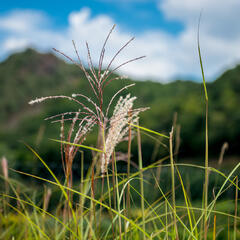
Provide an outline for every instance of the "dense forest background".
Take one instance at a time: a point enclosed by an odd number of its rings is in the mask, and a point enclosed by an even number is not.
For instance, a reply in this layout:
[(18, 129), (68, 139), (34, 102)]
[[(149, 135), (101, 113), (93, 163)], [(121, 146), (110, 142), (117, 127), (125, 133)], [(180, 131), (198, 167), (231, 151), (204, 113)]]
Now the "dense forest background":
[[(33, 147), (53, 169), (58, 170), (61, 163), (59, 144), (48, 139), (59, 139), (60, 132), (58, 123), (53, 124), (43, 118), (63, 112), (76, 110), (76, 104), (63, 100), (56, 100), (33, 106), (28, 105), (29, 101), (38, 97), (52, 95), (70, 95), (74, 93), (83, 93), (91, 97), (92, 95), (88, 82), (81, 71), (77, 66), (67, 63), (52, 54), (41, 54), (29, 48), (25, 52), (14, 54), (0, 64), (0, 156), (6, 156), (10, 166), (17, 169), (34, 173), (41, 171), (41, 165), (29, 150), (23, 145), (26, 143)], [(128, 79), (112, 82), (105, 92), (105, 102), (109, 101), (115, 92), (129, 83), (136, 82), (135, 86), (126, 90), (124, 94), (129, 92), (138, 97), (136, 101), (138, 106), (151, 108), (147, 111), (141, 114), (140, 125), (162, 133), (169, 133), (173, 124), (177, 128), (176, 145), (180, 144), (177, 159), (182, 160), (195, 159), (202, 162), (204, 158), (205, 134), (205, 119), (204, 96), (202, 84), (197, 82), (178, 80), (165, 84), (149, 81), (137, 81)], [(218, 158), (223, 145), (226, 141), (229, 147), (226, 153), (227, 159), (239, 157), (240, 153), (240, 110), (239, 106), (240, 100), (240, 65), (227, 71), (214, 81), (207, 84), (209, 96), (209, 144), (210, 158), (213, 162)], [(166, 140), (153, 138), (143, 134), (142, 144), (144, 164), (148, 164), (168, 154), (168, 150), (165, 144)], [(96, 131), (93, 131), (84, 144), (96, 146)], [(85, 151), (85, 162), (90, 161), (91, 152)], [(127, 148), (124, 143), (118, 147), (118, 151), (123, 151)], [(133, 142), (133, 161), (136, 151), (136, 143)], [(75, 170), (80, 162), (75, 161)]]

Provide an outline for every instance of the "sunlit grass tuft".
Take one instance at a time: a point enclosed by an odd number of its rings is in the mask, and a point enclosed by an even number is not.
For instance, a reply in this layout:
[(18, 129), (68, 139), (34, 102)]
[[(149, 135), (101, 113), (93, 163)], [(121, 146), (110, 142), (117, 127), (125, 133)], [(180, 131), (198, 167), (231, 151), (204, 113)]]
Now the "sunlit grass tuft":
[[(46, 100), (67, 99), (81, 107), (75, 112), (60, 113), (47, 119), (60, 124), (60, 139), (50, 139), (60, 145), (64, 176), (58, 176), (53, 172), (48, 164), (48, 159), (43, 159), (29, 144), (25, 144), (49, 175), (49, 179), (40, 176), (11, 169), (11, 173), (24, 175), (27, 181), (35, 180), (38, 184), (38, 188), (29, 184), (24, 185), (9, 177), (8, 161), (4, 158), (2, 162), (3, 182), (0, 195), (0, 239), (54, 239), (59, 240), (72, 239), (118, 239), (122, 240), (141, 239), (174, 239), (178, 240), (225, 239), (238, 239), (240, 235), (238, 231), (239, 216), (238, 194), (239, 186), (238, 181), (239, 163), (229, 171), (221, 171), (220, 168), (223, 164), (224, 152), (227, 146), (222, 148), (217, 168), (209, 166), (208, 151), (208, 96), (203, 67), (198, 32), (198, 50), (206, 103), (205, 158), (205, 166), (176, 161), (179, 148), (180, 131), (175, 119), (172, 130), (166, 135), (139, 125), (139, 114), (148, 108), (134, 108), (133, 103), (136, 98), (129, 95), (121, 96), (112, 111), (112, 105), (116, 97), (134, 85), (128, 85), (116, 92), (110, 100), (104, 110), (104, 89), (112, 81), (117, 79), (111, 79), (112, 73), (120, 67), (143, 57), (128, 60), (111, 71), (111, 65), (118, 55), (133, 39), (129, 40), (114, 56), (103, 72), (103, 63), (106, 45), (115, 26), (112, 27), (104, 43), (99, 59), (98, 70), (93, 67), (90, 50), (87, 44), (89, 70), (85, 69), (74, 42), (74, 49), (78, 59), (78, 63), (58, 50), (55, 50), (69, 59), (83, 71), (88, 81), (93, 94), (93, 98), (80, 94), (74, 94), (70, 97), (62, 95), (38, 98), (29, 103), (33, 104), (42, 102)], [(156, 142), (155, 148), (163, 146), (170, 152), (163, 158), (146, 166), (143, 165), (141, 142), (141, 137), (143, 133)], [(117, 162), (117, 150), (118, 144), (123, 141), (127, 142), (128, 150), (124, 160), (127, 162), (127, 171), (120, 171)], [(89, 146), (83, 144), (88, 134), (95, 126), (99, 134), (96, 140), (96, 146)], [(73, 181), (72, 165), (75, 158), (81, 158), (79, 169), (80, 178)], [(133, 142), (138, 146), (138, 163), (135, 168), (131, 167), (132, 162), (131, 149)], [(92, 153), (92, 160), (90, 164), (85, 162), (84, 154), (86, 150)], [(194, 199), (194, 193), (196, 186), (198, 192), (203, 192), (202, 201)], [(194, 187), (195, 177), (199, 176), (201, 183)], [(135, 139), (134, 129), (137, 133)]]

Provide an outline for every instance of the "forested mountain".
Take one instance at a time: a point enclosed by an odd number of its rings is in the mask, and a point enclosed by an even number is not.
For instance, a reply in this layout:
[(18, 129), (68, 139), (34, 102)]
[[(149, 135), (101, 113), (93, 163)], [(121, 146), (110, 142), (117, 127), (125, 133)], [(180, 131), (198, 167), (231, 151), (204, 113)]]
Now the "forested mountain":
[[(60, 94), (67, 95), (74, 93), (83, 93), (92, 97), (88, 83), (80, 69), (76, 65), (69, 64), (51, 54), (41, 54), (30, 48), (24, 52), (14, 54), (0, 64), (0, 94), (1, 98), (0, 105), (0, 156), (5, 155), (11, 160), (11, 164), (16, 167), (26, 166), (33, 167), (33, 157), (19, 140), (26, 142), (32, 146), (50, 162), (54, 165), (55, 159), (59, 157), (58, 145), (47, 138), (59, 138), (59, 125), (44, 121), (45, 117), (66, 111), (74, 110), (76, 106), (66, 101), (54, 101), (34, 106), (28, 106), (28, 101), (37, 97)], [(205, 120), (204, 94), (202, 84), (189, 81), (177, 81), (165, 84), (149, 81), (134, 81), (129, 79), (112, 82), (105, 90), (105, 102), (108, 102), (112, 95), (119, 89), (132, 82), (136, 82), (135, 86), (125, 92), (130, 92), (138, 97), (136, 106), (151, 107), (148, 111), (141, 114), (140, 125), (159, 132), (166, 133), (170, 131), (174, 121), (176, 120), (176, 129), (180, 130), (180, 142), (179, 157), (186, 158), (204, 156), (204, 146), (205, 140), (204, 136)], [(227, 71), (215, 81), (207, 84), (209, 96), (209, 141), (210, 155), (214, 157), (218, 156), (224, 141), (229, 143), (228, 155), (240, 155), (240, 110), (239, 106), (240, 100), (240, 65), (236, 67)], [(160, 145), (160, 152), (153, 157), (155, 141), (147, 136), (143, 138), (143, 153), (145, 162), (153, 161), (168, 151)], [(87, 143), (94, 145), (96, 141), (94, 136), (90, 136)]]

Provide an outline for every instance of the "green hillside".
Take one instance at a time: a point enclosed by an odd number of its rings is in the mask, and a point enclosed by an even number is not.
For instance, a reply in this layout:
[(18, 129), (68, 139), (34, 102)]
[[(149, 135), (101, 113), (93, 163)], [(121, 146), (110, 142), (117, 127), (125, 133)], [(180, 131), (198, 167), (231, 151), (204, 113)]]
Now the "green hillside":
[[(32, 146), (56, 168), (59, 163), (59, 145), (47, 139), (59, 137), (59, 125), (44, 121), (45, 117), (66, 111), (74, 110), (76, 106), (66, 101), (54, 101), (34, 106), (28, 106), (28, 101), (37, 97), (60, 94), (67, 95), (74, 93), (82, 93), (91, 96), (91, 92), (87, 81), (78, 67), (67, 63), (51, 54), (41, 54), (31, 49), (29, 49), (22, 53), (14, 54), (0, 64), (0, 92), (1, 96), (0, 107), (0, 156), (5, 155), (11, 161), (11, 165), (19, 169), (38, 168), (32, 155), (19, 140), (22, 140)], [(136, 81), (136, 86), (128, 90), (137, 97), (137, 105), (143, 107), (149, 106), (151, 109), (141, 114), (140, 125), (164, 133), (170, 132), (175, 117), (177, 112), (177, 125), (180, 130), (180, 141), (179, 158), (204, 157), (204, 126), (205, 122), (204, 111), (204, 96), (202, 84), (189, 81), (177, 81), (166, 84), (162, 84), (150, 81)], [(227, 71), (215, 81), (208, 84), (209, 98), (209, 112), (210, 120), (209, 124), (210, 156), (216, 158), (219, 154), (224, 141), (229, 143), (228, 155), (240, 155), (240, 110), (239, 106), (240, 100), (240, 65)], [(145, 163), (156, 159), (167, 152), (166, 148), (160, 146), (160, 150), (154, 157), (152, 155), (155, 144), (154, 140), (146, 136), (143, 140), (143, 153)], [(116, 91), (127, 84), (132, 83), (132, 80), (117, 80), (106, 88), (105, 97), (106, 103)], [(88, 144), (95, 144), (94, 136), (87, 138)], [(119, 148), (124, 149), (124, 144)]]

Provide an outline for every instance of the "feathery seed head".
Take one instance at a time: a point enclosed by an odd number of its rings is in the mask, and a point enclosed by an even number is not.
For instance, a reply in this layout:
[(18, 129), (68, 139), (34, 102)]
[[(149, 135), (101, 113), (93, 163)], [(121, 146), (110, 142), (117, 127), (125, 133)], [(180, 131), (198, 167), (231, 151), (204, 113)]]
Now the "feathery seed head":
[(141, 109), (133, 110), (133, 104), (136, 99), (136, 97), (132, 97), (129, 93), (124, 99), (121, 95), (114, 109), (113, 115), (110, 119), (110, 125), (108, 129), (107, 135), (105, 143), (105, 153), (102, 154), (101, 161), (101, 172), (103, 175), (106, 171), (106, 167), (108, 166), (111, 157), (117, 144), (122, 141), (122, 140), (125, 136), (130, 126), (129, 125), (130, 122), (134, 123), (137, 121), (139, 113), (145, 110), (146, 109)]
[[(82, 94), (78, 94), (74, 93), (70, 96), (51, 96), (38, 98), (29, 102), (30, 105), (43, 102), (50, 99), (67, 99), (79, 105), (83, 111), (63, 113), (48, 118), (46, 119), (61, 118), (53, 121), (54, 122), (61, 122), (60, 133), (61, 140), (73, 141), (74, 144), (80, 144), (85, 140), (87, 135), (97, 123), (103, 130), (104, 134), (106, 130), (106, 140), (103, 139), (105, 152), (101, 157), (101, 172), (104, 173), (116, 146), (119, 142), (123, 140), (129, 128), (129, 123), (135, 123), (138, 118), (138, 114), (146, 109), (142, 108), (133, 110), (133, 104), (136, 99), (129, 94), (125, 97), (120, 97), (114, 109), (112, 117), (108, 120), (108, 111), (113, 101), (117, 95), (125, 89), (134, 85), (134, 84), (127, 85), (115, 93), (109, 103), (105, 112), (103, 109), (103, 93), (106, 86), (114, 80), (129, 78), (126, 76), (112, 77), (114, 72), (121, 68), (122, 66), (145, 57), (145, 56), (134, 58), (122, 63), (118, 67), (113, 67), (115, 60), (120, 53), (124, 49), (132, 42), (134, 38), (132, 38), (119, 49), (107, 65), (104, 64), (105, 48), (109, 38), (115, 26), (115, 24), (109, 32), (104, 43), (100, 54), (98, 67), (97, 71), (93, 64), (88, 43), (86, 44), (88, 55), (88, 65), (89, 69), (87, 71), (83, 64), (74, 41), (73, 40), (73, 45), (78, 61), (76, 61), (60, 51), (55, 49), (53, 50), (65, 57), (80, 68), (88, 81), (97, 102)], [(65, 158), (66, 164), (70, 158), (72, 161), (78, 149), (76, 146), (67, 147), (63, 144), (64, 146), (62, 152), (66, 155), (61, 159)], [(71, 125), (65, 137), (64, 134), (65, 121), (71, 121)], [(103, 69), (103, 65), (107, 66), (105, 71)], [(74, 115), (67, 118), (64, 117), (67, 115)], [(79, 98), (83, 98), (84, 101), (80, 101)]]

